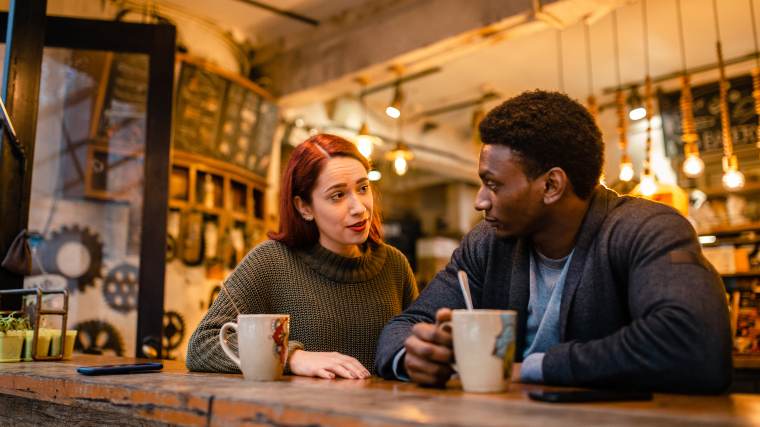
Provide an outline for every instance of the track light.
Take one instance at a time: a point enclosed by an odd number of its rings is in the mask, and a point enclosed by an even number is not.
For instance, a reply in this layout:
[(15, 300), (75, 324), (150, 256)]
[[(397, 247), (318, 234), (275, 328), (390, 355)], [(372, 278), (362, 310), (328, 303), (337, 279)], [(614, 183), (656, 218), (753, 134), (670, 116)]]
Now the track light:
[(386, 114), (390, 117), (394, 119), (398, 119), (401, 114), (401, 108), (403, 100), (403, 94), (400, 87), (398, 81), (395, 85), (394, 95), (391, 103), (386, 109)]

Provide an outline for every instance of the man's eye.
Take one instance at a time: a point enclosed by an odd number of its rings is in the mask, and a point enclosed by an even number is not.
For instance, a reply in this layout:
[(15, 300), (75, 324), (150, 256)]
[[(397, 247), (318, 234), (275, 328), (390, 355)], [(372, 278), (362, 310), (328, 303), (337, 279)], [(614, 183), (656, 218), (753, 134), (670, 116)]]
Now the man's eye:
[(496, 183), (490, 180), (488, 180), (484, 182), (484, 185), (488, 188), (493, 191), (495, 191), (497, 187)]

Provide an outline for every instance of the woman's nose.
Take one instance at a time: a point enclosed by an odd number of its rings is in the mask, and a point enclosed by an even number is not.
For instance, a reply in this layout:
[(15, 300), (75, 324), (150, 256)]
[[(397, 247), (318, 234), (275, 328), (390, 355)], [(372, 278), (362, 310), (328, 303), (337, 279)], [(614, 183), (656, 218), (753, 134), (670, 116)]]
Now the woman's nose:
[(349, 213), (352, 215), (359, 215), (364, 213), (367, 209), (360, 199), (354, 195), (349, 198), (350, 199), (349, 204)]

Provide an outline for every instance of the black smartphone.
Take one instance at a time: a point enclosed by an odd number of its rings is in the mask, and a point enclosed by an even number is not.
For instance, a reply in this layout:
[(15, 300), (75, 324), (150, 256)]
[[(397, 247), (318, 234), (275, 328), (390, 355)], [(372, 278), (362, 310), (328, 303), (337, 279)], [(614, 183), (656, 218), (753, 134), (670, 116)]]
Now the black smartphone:
[(653, 400), (652, 392), (640, 391), (610, 390), (570, 390), (568, 391), (532, 391), (528, 393), (530, 399), (544, 402), (557, 403), (574, 403), (593, 402), (616, 401), (642, 401)]
[(157, 371), (163, 369), (163, 364), (154, 362), (144, 362), (146, 363), (123, 364), (106, 365), (94, 366), (78, 367), (77, 372), (84, 375), (113, 375)]

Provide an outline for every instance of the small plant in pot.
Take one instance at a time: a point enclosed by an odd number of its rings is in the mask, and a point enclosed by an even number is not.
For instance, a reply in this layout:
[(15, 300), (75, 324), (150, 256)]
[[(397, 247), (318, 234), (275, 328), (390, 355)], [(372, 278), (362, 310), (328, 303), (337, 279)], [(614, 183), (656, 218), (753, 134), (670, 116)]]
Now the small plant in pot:
[(0, 317), (0, 362), (17, 362), (21, 360), (21, 353), (25, 337), (26, 331), (30, 329), (30, 324), (28, 320), (25, 316), (19, 316), (14, 313)]

